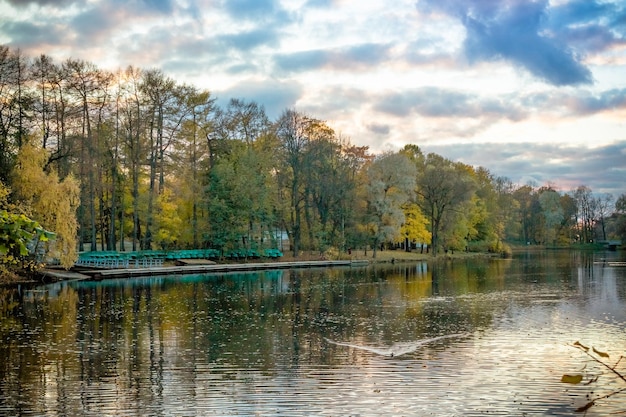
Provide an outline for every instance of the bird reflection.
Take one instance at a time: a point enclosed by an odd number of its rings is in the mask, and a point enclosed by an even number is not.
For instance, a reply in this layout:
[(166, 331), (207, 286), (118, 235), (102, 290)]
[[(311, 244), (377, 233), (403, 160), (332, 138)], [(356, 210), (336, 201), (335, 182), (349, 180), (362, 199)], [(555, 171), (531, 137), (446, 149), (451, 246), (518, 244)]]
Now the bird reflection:
[(339, 346), (349, 347), (370, 352), (378, 355), (392, 357), (402, 356), (403, 355), (414, 352), (425, 345), (444, 339), (465, 337), (469, 335), (469, 333), (459, 333), (453, 334), (445, 335), (408, 342), (399, 342), (395, 343), (390, 346), (373, 346), (361, 345), (345, 342), (336, 341), (326, 338), (323, 339), (329, 343)]

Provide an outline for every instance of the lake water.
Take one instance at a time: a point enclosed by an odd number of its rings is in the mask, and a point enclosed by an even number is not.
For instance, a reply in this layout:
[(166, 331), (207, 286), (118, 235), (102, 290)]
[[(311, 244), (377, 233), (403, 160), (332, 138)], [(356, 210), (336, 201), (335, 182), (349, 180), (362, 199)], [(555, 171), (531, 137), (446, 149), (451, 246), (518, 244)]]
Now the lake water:
[[(626, 412), (626, 382), (574, 345), (577, 341), (621, 375), (626, 375), (626, 345), (626, 267), (618, 252), (590, 253), (555, 251), (520, 254), (509, 260), (482, 259), (345, 268), (287, 270), (232, 274), (156, 277), (96, 282), (65, 282), (23, 290), (0, 289), (0, 415), (187, 416), (223, 415), (264, 416), (383, 416), (566, 415), (600, 397), (586, 412), (591, 416)], [(579, 385), (560, 381), (564, 374), (583, 377)]]

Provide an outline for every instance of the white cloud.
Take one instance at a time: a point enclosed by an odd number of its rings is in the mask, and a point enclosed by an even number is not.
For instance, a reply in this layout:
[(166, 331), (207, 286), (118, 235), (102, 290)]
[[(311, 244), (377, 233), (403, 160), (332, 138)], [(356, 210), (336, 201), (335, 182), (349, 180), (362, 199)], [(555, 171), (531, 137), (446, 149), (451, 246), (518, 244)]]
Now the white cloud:
[[(0, 0), (0, 40), (32, 57), (45, 52), (59, 62), (67, 58), (85, 59), (109, 70), (132, 65), (144, 68), (161, 68), (172, 78), (208, 89), (221, 100), (237, 97), (260, 102), (274, 118), (284, 109), (293, 107), (325, 120), (357, 145), (369, 145), (373, 151), (398, 148), (409, 142), (435, 149), (444, 156), (466, 158), (468, 151), (495, 174), (508, 175), (521, 161), (500, 153), (484, 159), (477, 156), (486, 149), (501, 149), (537, 158), (536, 167), (549, 152), (528, 153), (526, 148), (553, 146), (549, 151), (559, 153), (572, 146), (586, 153), (592, 143), (605, 148), (626, 139), (626, 32), (623, 27), (624, 4), (616, 1), (562, 1), (557, 4), (545, 1), (507, 0), (493, 3), (474, 0), (403, 0), (391, 3), (380, 0), (364, 2), (341, 0), (158, 0), (132, 1), (115, 0), (37, 1)], [(584, 183), (586, 173), (562, 164), (555, 166)], [(604, 162), (618, 164), (615, 158)]]

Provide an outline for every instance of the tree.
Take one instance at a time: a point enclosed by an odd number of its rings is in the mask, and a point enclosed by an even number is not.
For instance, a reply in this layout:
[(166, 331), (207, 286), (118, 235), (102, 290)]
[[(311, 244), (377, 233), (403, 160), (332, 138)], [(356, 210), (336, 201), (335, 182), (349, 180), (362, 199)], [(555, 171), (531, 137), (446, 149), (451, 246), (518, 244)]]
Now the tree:
[[(0, 267), (16, 267), (26, 268), (25, 262), (33, 249), (28, 248), (34, 243), (33, 247), (37, 248), (40, 242), (46, 242), (49, 236), (53, 236), (53, 234), (45, 231), (37, 222), (29, 218), (23, 214), (10, 213), (2, 209), (0, 212)], [(0, 275), (3, 270), (0, 268)]]
[(0, 45), (0, 181), (7, 182), (14, 164), (14, 159), (19, 148), (18, 143), (15, 139), (19, 132), (19, 114), (20, 110), (19, 101), (18, 82), (20, 71), (20, 63), (19, 56), (4, 45)]
[(284, 227), (290, 239), (291, 248), (294, 256), (298, 256), (302, 243), (302, 220), (306, 198), (304, 185), (305, 181), (304, 174), (304, 158), (310, 139), (309, 135), (312, 124), (317, 121), (294, 110), (286, 110), (280, 117), (276, 124), (276, 134), (279, 140), (281, 165), (277, 171), (278, 187), (288, 201), (288, 206), (280, 213)]
[(547, 189), (541, 192), (539, 196), (539, 201), (545, 222), (543, 243), (551, 242), (554, 246), (556, 244), (557, 236), (557, 228), (561, 223), (563, 219), (563, 209), (561, 205), (560, 196), (555, 190)]
[[(417, 203), (425, 214), (429, 218), (432, 236), (432, 252), (433, 256), (437, 255), (439, 248), (444, 219), (448, 218), (453, 222), (453, 214), (462, 212), (463, 205), (469, 201), (475, 189), (474, 183), (464, 167), (454, 163), (438, 155), (432, 153), (427, 155), (424, 165), (418, 173), (417, 180)], [(447, 230), (453, 230), (450, 226)]]
[(432, 234), (427, 230), (428, 220), (423, 214), (418, 205), (413, 203), (406, 203), (403, 207), (404, 216), (405, 220), (401, 228), (400, 234), (404, 241), (406, 251), (410, 251), (410, 246), (412, 242), (424, 244), (431, 244)]
[(185, 87), (185, 106), (189, 109), (186, 119), (182, 122), (181, 127), (176, 136), (175, 148), (171, 155), (173, 176), (172, 181), (173, 192), (180, 201), (180, 216), (190, 228), (183, 230), (180, 243), (190, 245), (195, 248), (200, 247), (200, 232), (207, 229), (208, 225), (206, 214), (203, 219), (202, 213), (206, 213), (206, 193), (202, 192), (208, 181), (208, 174), (210, 170), (208, 142), (204, 141), (202, 136), (213, 128), (211, 118), (215, 108), (214, 104), (215, 100), (208, 91), (201, 91), (191, 87)]
[(578, 226), (579, 234), (580, 243), (588, 243), (593, 241), (593, 230), (596, 218), (596, 202), (589, 187), (585, 186), (579, 186), (573, 193), (573, 197), (577, 203), (577, 207), (576, 222)]
[(399, 153), (385, 153), (375, 159), (367, 170), (367, 194), (368, 210), (370, 217), (374, 259), (379, 245), (387, 241), (395, 241), (400, 235), (401, 227), (405, 221), (404, 213), (402, 207), (412, 196), (415, 188), (416, 168), (406, 155)]
[[(125, 155), (125, 162), (131, 184), (132, 208), (132, 250), (136, 252), (141, 237), (139, 212), (140, 194), (140, 184), (142, 179), (144, 162), (147, 158), (147, 147), (144, 132), (145, 121), (143, 115), (143, 109), (144, 101), (140, 92), (141, 70), (128, 66), (123, 75), (124, 79), (121, 110), (122, 114), (122, 123), (123, 151)], [(125, 214), (125, 208), (122, 203), (121, 211)], [(121, 238), (123, 243), (123, 233)]]
[(76, 213), (79, 202), (79, 183), (71, 175), (60, 181), (55, 171), (47, 173), (43, 170), (47, 157), (46, 151), (29, 142), (22, 147), (18, 156), (18, 163), (16, 167), (14, 186), (18, 196), (25, 206), (30, 208), (32, 218), (37, 221), (46, 229), (56, 233), (56, 238), (50, 255), (58, 258), (62, 266), (68, 268), (72, 266), (78, 257), (77, 248), (77, 222)]
[[(522, 186), (513, 191), (513, 199), (515, 200), (517, 208), (513, 213), (512, 218), (512, 227), (508, 229), (509, 236), (515, 236), (525, 244), (534, 243), (535, 237), (534, 228), (535, 230), (535, 225), (533, 221), (533, 213), (532, 209), (535, 198), (535, 192), (534, 187), (529, 184)], [(519, 231), (516, 235), (514, 231), (517, 228), (519, 224)]]
[(612, 211), (613, 207), (613, 195), (608, 193), (599, 196), (596, 198), (596, 202), (598, 221), (601, 227), (602, 235), (602, 239), (606, 241), (607, 240), (606, 225), (606, 220), (610, 215)]
[(617, 199), (615, 205), (616, 229), (616, 233), (619, 238), (621, 238), (623, 245), (626, 240), (626, 194), (621, 194)]
[(0, 277), (6, 273), (7, 269), (17, 268), (24, 269), (30, 266), (35, 266), (38, 263), (32, 264), (27, 263), (29, 259), (32, 255), (36, 256), (39, 251), (39, 246), (40, 242), (45, 242), (54, 235), (42, 228), (39, 223), (31, 219), (25, 215), (16, 213), (11, 211), (20, 209), (9, 202), (9, 197), (11, 190), (0, 181)]

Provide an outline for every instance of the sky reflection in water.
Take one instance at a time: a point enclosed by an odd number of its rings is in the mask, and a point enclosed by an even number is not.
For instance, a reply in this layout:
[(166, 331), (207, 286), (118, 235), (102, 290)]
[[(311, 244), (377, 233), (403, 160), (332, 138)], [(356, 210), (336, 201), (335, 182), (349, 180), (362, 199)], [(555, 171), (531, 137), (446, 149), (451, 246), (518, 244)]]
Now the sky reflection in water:
[[(569, 414), (588, 401), (587, 394), (605, 394), (626, 385), (571, 345), (577, 341), (610, 354), (609, 364), (626, 354), (626, 268), (611, 266), (602, 259), (616, 254), (563, 253), (534, 253), (511, 260), (456, 261), (434, 265), (394, 265), (348, 269), (317, 269), (211, 276), (164, 277), (56, 284), (17, 294), (5, 293), (1, 322), (0, 414), (47, 415), (412, 415)], [(590, 416), (625, 410), (626, 391), (598, 403), (588, 411)], [(598, 375), (598, 382), (589, 386), (560, 383), (564, 373), (583, 373), (585, 382)]]

